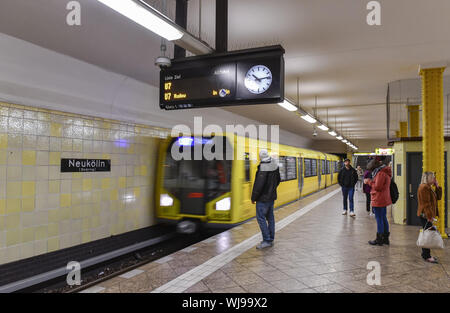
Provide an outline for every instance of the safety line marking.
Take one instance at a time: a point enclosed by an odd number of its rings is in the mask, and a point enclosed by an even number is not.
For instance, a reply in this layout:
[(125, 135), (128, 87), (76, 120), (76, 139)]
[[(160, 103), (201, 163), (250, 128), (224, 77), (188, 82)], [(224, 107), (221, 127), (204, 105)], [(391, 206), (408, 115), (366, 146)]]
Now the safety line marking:
[[(236, 245), (187, 272), (150, 292), (152, 293), (181, 293), (216, 271), (254, 246), (260, 241), (261, 235), (262, 234), (258, 233)], [(338, 188), (301, 209), (300, 209), (276, 223), (276, 227), (275, 232), (277, 232), (297, 219), (310, 211), (317, 206), (331, 198), (341, 190)]]

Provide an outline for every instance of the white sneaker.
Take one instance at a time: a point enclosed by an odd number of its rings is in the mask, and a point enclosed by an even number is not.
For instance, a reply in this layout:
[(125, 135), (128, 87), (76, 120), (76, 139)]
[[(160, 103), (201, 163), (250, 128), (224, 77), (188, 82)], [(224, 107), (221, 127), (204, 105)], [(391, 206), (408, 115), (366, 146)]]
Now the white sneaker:
[(350, 212), (350, 216), (353, 217), (357, 216), (356, 215), (354, 212)]
[(372, 212), (370, 212), (369, 216), (372, 217), (374, 217), (376, 215)]
[(347, 215), (347, 211), (345, 210), (343, 210), (342, 215)]

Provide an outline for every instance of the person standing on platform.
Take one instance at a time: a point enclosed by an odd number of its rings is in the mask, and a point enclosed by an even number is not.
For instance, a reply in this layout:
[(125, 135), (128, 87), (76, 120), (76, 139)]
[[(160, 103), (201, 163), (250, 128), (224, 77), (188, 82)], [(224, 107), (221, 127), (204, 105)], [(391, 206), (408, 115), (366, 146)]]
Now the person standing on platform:
[(361, 167), (362, 166), (357, 166), (357, 169), (356, 170), (358, 175), (358, 179), (357, 188), (355, 189), (361, 189), (362, 191), (363, 187), (363, 179), (364, 173)]
[[(369, 185), (365, 183), (363, 185), (363, 192), (365, 193), (366, 197), (366, 209), (369, 215), (372, 216), (374, 215), (371, 208), (371, 194), (370, 196), (371, 189), (370, 185)], [(364, 171), (364, 182), (365, 180), (365, 179), (369, 179), (372, 177), (372, 173), (370, 170), (366, 169), (365, 173)]]
[[(437, 201), (442, 199), (442, 187), (439, 185), (433, 172), (424, 172), (417, 192), (418, 200), (418, 207), (417, 214), (420, 218), (421, 223), (423, 228), (425, 229), (433, 227), (433, 221), (439, 213), (438, 210)], [(431, 256), (430, 249), (422, 248), (422, 258), (426, 261), (432, 263), (438, 263), (437, 258)]]
[(390, 193), (390, 186), (392, 174), (392, 171), (390, 167), (383, 163), (386, 157), (377, 157), (368, 164), (368, 169), (372, 171), (372, 178), (366, 178), (364, 182), (372, 188), (370, 193), (372, 206), (377, 223), (377, 230), (376, 239), (369, 241), (369, 244), (374, 245), (381, 245), (385, 244), (389, 245), (389, 224), (387, 218), (387, 206), (392, 204)]
[(350, 165), (350, 160), (345, 158), (344, 163), (344, 167), (340, 171), (338, 175), (338, 182), (342, 189), (343, 199), (343, 210), (342, 215), (346, 215), (348, 206), (347, 201), (348, 197), (350, 204), (350, 216), (353, 217), (355, 216), (354, 209), (354, 194), (355, 186), (358, 180), (358, 175), (356, 170)]
[(277, 160), (269, 156), (267, 150), (261, 149), (259, 153), (260, 160), (254, 182), (251, 199), (253, 204), (256, 204), (256, 218), (261, 230), (263, 241), (257, 245), (256, 249), (262, 249), (273, 245), (275, 230), (274, 207), (274, 202), (277, 198), (277, 194), (276, 190), (281, 180)]

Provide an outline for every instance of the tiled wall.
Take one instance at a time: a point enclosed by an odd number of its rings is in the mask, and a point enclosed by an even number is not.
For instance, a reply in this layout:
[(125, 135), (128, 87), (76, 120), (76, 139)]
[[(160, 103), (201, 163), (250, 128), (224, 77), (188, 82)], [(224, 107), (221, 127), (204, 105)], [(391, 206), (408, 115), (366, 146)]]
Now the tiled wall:
[[(152, 225), (154, 221), (153, 186), (159, 138), (167, 136), (166, 130), (116, 121), (19, 106), (0, 102), (0, 264), (6, 263), (99, 239)], [(88, 158), (111, 159), (111, 172), (77, 173), (60, 173), (60, 158)]]

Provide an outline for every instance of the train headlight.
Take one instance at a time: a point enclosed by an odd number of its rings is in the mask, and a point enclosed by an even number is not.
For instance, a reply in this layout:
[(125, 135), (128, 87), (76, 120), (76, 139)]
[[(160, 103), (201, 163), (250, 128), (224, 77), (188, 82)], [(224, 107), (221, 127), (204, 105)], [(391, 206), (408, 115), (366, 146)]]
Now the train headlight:
[(171, 197), (167, 194), (161, 194), (160, 197), (160, 206), (166, 207), (168, 206), (172, 206), (173, 204), (173, 198)]
[(231, 201), (230, 197), (227, 197), (223, 199), (216, 202), (215, 207), (216, 210), (219, 211), (226, 211), (230, 210), (231, 206)]

